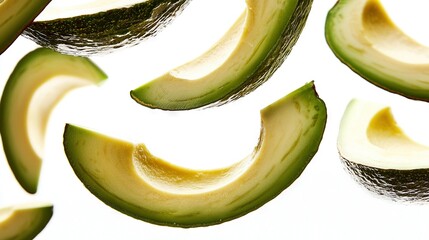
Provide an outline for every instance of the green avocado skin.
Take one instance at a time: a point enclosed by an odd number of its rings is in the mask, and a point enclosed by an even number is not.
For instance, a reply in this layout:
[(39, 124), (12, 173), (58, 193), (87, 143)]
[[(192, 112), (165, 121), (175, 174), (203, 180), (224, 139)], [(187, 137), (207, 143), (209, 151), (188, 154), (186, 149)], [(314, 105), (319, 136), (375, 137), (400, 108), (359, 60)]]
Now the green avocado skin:
[(44, 47), (50, 48), (66, 54), (86, 56), (105, 53), (109, 53), (119, 48), (136, 45), (144, 39), (154, 35), (164, 27), (187, 6), (190, 0), (148, 0), (134, 5), (130, 7), (119, 8), (93, 14), (83, 15), (74, 17), (44, 21), (36, 21), (26, 28), (22, 34), (25, 37)]
[(429, 169), (416, 169), (408, 170), (386, 169), (381, 169), (360, 164), (358, 164), (344, 158), (340, 158), (346, 170), (350, 173), (354, 180), (363, 186), (368, 190), (384, 198), (399, 202), (413, 202), (418, 203), (429, 202)]

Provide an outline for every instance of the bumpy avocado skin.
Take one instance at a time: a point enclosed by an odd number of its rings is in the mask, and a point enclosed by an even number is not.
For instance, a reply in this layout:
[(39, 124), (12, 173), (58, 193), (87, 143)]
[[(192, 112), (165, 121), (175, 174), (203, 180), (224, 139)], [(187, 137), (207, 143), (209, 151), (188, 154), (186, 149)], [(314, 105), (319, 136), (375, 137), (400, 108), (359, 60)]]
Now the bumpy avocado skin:
[(186, 7), (190, 0), (148, 0), (129, 7), (120, 8), (94, 14), (84, 15), (68, 18), (34, 22), (23, 32), (23, 36), (32, 40), (39, 45), (67, 54), (85, 56), (110, 53), (116, 49), (128, 46), (134, 46), (146, 38), (155, 35), (169, 23)]
[(340, 158), (346, 170), (350, 173), (354, 180), (370, 191), (382, 197), (399, 202), (411, 202), (418, 203), (429, 202), (429, 169), (416, 169), (408, 170), (386, 169), (381, 169), (360, 164), (358, 164), (344, 158)]

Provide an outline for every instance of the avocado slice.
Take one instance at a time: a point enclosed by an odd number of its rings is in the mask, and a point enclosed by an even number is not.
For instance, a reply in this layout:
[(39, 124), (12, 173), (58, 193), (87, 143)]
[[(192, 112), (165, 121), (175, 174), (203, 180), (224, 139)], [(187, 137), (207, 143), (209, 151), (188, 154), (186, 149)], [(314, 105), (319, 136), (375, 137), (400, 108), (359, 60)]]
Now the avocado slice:
[(23, 205), (8, 207), (0, 209), (0, 240), (21, 240), (34, 239), (46, 226), (49, 222), (53, 214), (53, 206), (48, 204), (31, 204), (27, 205)]
[(325, 33), (326, 39), (329, 46), (333, 52), (341, 61), (358, 74), (365, 79), (375, 85), (390, 92), (399, 94), (408, 98), (429, 101), (429, 47), (422, 45), (411, 38), (401, 31), (392, 21), (387, 14), (378, 0), (341, 0), (330, 10), (326, 18)]
[(323, 135), (327, 119), (325, 103), (318, 97), (312, 82), (261, 110), (262, 128), (259, 143), (248, 157), (225, 168), (208, 170), (189, 169), (174, 165), (151, 154), (144, 144), (136, 144), (112, 138), (71, 124), (66, 125), (64, 135), (64, 146), (66, 155), (76, 175), (93, 194), (109, 206), (129, 216), (155, 224), (187, 228), (219, 224), (242, 216), (260, 207), (278, 195), (298, 178), (317, 151)]
[(28, 193), (36, 193), (43, 154), (44, 135), (50, 112), (64, 95), (72, 89), (92, 84), (97, 84), (106, 79), (106, 75), (93, 63), (87, 58), (64, 55), (49, 49), (39, 48), (29, 53), (19, 61), (6, 83), (0, 103), (0, 132), (6, 157), (17, 180)]
[(429, 147), (418, 143), (409, 138), (401, 129), (397, 124), (391, 112), (391, 108), (383, 104), (358, 99), (354, 99), (349, 104), (346, 109), (341, 122), (338, 139), (338, 147), (339, 153), (346, 169), (356, 181), (372, 192), (389, 199), (396, 201), (419, 202), (429, 202), (429, 180), (427, 177), (429, 173)]
[(40, 0), (36, 1), (28, 0), (1, 0), (0, 3), (0, 54), (2, 54), (18, 37), (21, 33), (40, 13), (50, 2), (52, 0)]
[(65, 4), (64, 1), (55, 1), (23, 32), (23, 36), (32, 40), (41, 46), (53, 49), (60, 52), (72, 55), (88, 56), (99, 54), (106, 54), (118, 49), (135, 45), (150, 36), (154, 35), (162, 29), (187, 6), (190, 0), (111, 0), (107, 1), (101, 0), (97, 0), (84, 3), (72, 3)]
[(131, 91), (131, 97), (137, 102), (147, 107), (168, 110), (184, 110), (210, 106), (221, 105), (244, 96), (268, 80), (283, 62), (296, 42), (304, 26), (312, 4), (312, 0), (282, 0), (278, 1), (272, 0), (264, 1), (246, 0), (247, 8), (243, 14), (231, 28), (213, 47), (199, 57), (190, 62), (178, 67), (151, 81)]

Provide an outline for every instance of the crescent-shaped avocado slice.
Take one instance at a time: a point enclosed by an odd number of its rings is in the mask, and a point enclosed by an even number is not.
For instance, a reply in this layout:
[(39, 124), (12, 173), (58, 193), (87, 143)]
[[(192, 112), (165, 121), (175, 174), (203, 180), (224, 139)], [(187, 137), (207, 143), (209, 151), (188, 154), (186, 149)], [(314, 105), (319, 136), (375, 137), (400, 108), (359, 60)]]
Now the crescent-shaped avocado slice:
[(1, 0), (0, 3), (0, 54), (2, 54), (16, 39), (21, 33), (40, 13), (50, 2), (52, 0)]
[(199, 57), (188, 63), (178, 67), (151, 81), (131, 91), (131, 97), (140, 104), (148, 107), (169, 110), (184, 110), (224, 104), (247, 94), (268, 80), (283, 62), (296, 42), (304, 26), (312, 4), (312, 0), (270, 0), (266, 1), (246, 0), (247, 7), (244, 13), (224, 36), (210, 49)]
[(50, 113), (60, 99), (68, 92), (73, 89), (92, 84), (97, 84), (106, 79), (106, 75), (91, 61), (87, 58), (64, 55), (49, 49), (39, 48), (29, 53), (20, 60), (11, 74), (4, 89), (0, 104), (0, 132), (6, 157), (17, 180), (28, 193), (36, 193), (43, 154), (43, 150), (45, 130)]
[(98, 0), (75, 3), (66, 1), (55, 0), (46, 9), (23, 33), (24, 36), (32, 40), (41, 46), (53, 49), (60, 52), (73, 55), (86, 56), (109, 53), (121, 48), (133, 46), (139, 43), (146, 38), (155, 35), (169, 23), (186, 7), (190, 0)]
[(278, 195), (298, 178), (317, 151), (324, 132), (327, 116), (324, 102), (317, 96), (313, 83), (308, 83), (292, 93), (261, 110), (262, 128), (260, 140), (253, 153), (246, 158), (226, 168), (210, 170), (202, 170), (188, 169), (173, 165), (151, 154), (143, 144), (135, 144), (110, 137), (72, 125), (66, 125), (64, 136), (64, 144), (65, 152), (74, 171), (83, 184), (97, 197), (112, 208), (131, 216), (155, 224), (189, 228), (217, 224), (237, 218), (258, 208)]
[(354, 99), (348, 105), (342, 119), (339, 132), (338, 141), (338, 149), (343, 163), (348, 171), (356, 181), (372, 192), (396, 201), (402, 201), (425, 202), (429, 201), (429, 181), (428, 177), (429, 171), (429, 147), (418, 143), (409, 138), (401, 129), (397, 124), (392, 114), (390, 107), (378, 103), (356, 99)]
[(354, 71), (365, 79), (379, 87), (391, 92), (399, 94), (412, 99), (416, 99), (429, 101), (429, 47), (420, 44), (402, 32), (391, 20), (381, 5), (379, 0), (341, 0), (330, 10), (326, 20), (325, 31), (326, 41), (336, 56), (344, 63)]
[(33, 205), (25, 205), (9, 207), (0, 209), (0, 240), (21, 240), (34, 239), (46, 226), (49, 222), (53, 214), (53, 206), (51, 205), (31, 204)]

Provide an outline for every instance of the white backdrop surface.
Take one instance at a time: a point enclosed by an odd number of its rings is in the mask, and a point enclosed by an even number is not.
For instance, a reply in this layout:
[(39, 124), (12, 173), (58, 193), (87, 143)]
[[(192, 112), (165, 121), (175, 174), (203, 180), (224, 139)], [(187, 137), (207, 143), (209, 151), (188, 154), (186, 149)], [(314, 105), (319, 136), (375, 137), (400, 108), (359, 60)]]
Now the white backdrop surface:
[[(0, 154), (0, 204), (5, 206), (34, 201), (46, 201), (54, 204), (54, 215), (50, 222), (37, 239), (173, 239), (180, 240), (203, 239), (354, 239), (428, 239), (429, 205), (396, 203), (373, 195), (354, 182), (342, 167), (336, 146), (339, 123), (345, 107), (352, 98), (361, 98), (385, 103), (391, 106), (398, 122), (411, 137), (418, 141), (429, 145), (429, 112), (428, 103), (410, 100), (378, 88), (359, 77), (335, 57), (326, 43), (324, 36), (324, 24), (327, 12), (335, 4), (336, 0), (315, 0), (309, 18), (300, 38), (287, 60), (268, 82), (247, 96), (221, 107), (180, 112), (170, 112), (148, 109), (135, 103), (129, 96), (129, 91), (202, 52), (221, 36), (231, 22), (240, 14), (244, 1), (216, 0), (194, 0), (184, 12), (161, 33), (137, 46), (106, 55), (92, 58), (110, 77), (102, 86), (82, 88), (69, 94), (60, 102), (51, 115), (47, 134), (45, 153), (38, 193), (34, 195), (26, 194), (14, 179), (3, 153)], [(183, 166), (202, 168), (210, 168), (228, 165), (243, 158), (251, 152), (258, 140), (260, 127), (259, 110), (313, 79), (321, 98), (326, 102), (328, 110), (328, 123), (319, 151), (298, 180), (276, 198), (255, 211), (235, 220), (215, 226), (191, 229), (170, 228), (149, 224), (124, 215), (109, 207), (95, 197), (85, 188), (72, 171), (63, 151), (62, 136), (65, 123), (77, 124), (115, 137), (146, 144), (153, 154)], [(424, 44), (429, 45), (428, 16), (429, 2), (422, 0), (393, 1), (383, 0), (387, 10), (398, 25), (408, 34)], [(0, 86), (1, 90), (18, 60), (37, 46), (27, 39), (19, 38), (0, 58)]]

